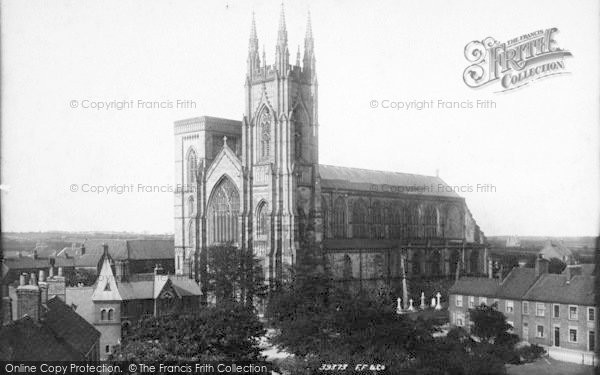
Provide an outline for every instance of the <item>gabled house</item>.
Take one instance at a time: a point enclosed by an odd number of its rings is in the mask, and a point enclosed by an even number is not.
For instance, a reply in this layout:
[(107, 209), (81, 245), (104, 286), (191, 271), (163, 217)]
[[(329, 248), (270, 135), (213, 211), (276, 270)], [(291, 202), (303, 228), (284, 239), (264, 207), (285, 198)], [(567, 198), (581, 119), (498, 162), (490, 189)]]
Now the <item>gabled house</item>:
[(98, 265), (99, 269), (96, 283), (90, 287), (66, 287), (66, 298), (67, 304), (71, 304), (82, 317), (96, 327), (101, 334), (100, 341), (101, 359), (105, 359), (114, 351), (114, 347), (120, 344), (121, 338), (136, 321), (145, 316), (156, 316), (176, 312), (190, 312), (200, 309), (201, 287), (193, 280), (186, 277), (166, 274), (157, 264), (152, 274), (140, 274), (130, 275), (128, 268), (128, 263), (113, 260), (106, 243), (103, 247), (103, 252)]

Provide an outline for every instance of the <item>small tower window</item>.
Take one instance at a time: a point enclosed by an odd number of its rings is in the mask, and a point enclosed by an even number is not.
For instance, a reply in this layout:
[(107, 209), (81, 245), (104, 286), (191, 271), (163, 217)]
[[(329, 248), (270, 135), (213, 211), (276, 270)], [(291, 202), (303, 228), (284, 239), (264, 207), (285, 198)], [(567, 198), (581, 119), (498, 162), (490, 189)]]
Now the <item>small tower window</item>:
[(102, 308), (100, 316), (100, 320), (102, 321), (106, 320), (106, 311), (107, 310), (103, 309)]
[(108, 320), (113, 320), (114, 318), (114, 311), (113, 309), (109, 309), (108, 312)]
[(198, 169), (198, 162), (196, 152), (192, 149), (191, 148), (188, 154), (187, 161), (188, 183), (193, 185), (196, 181)]
[(260, 158), (264, 160), (268, 158), (270, 154), (271, 127), (271, 117), (268, 109), (266, 108), (261, 117), (260, 126)]

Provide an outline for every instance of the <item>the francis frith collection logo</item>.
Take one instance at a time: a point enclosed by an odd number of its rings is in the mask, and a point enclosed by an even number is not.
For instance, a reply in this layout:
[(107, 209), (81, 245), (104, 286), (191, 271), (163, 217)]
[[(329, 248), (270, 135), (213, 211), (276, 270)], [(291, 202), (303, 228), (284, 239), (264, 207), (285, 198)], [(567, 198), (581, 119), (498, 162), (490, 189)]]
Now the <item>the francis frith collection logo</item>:
[(558, 31), (557, 27), (543, 30), (539, 30), (514, 38), (502, 43), (491, 37), (486, 38), (480, 41), (473, 41), (467, 44), (464, 51), (465, 57), (471, 64), (464, 70), (463, 77), (465, 84), (472, 88), (477, 88), (498, 82), (501, 87), (497, 92), (512, 90), (521, 87), (539, 79), (567, 73), (564, 58), (573, 55), (567, 50), (559, 48), (558, 44), (554, 38)]

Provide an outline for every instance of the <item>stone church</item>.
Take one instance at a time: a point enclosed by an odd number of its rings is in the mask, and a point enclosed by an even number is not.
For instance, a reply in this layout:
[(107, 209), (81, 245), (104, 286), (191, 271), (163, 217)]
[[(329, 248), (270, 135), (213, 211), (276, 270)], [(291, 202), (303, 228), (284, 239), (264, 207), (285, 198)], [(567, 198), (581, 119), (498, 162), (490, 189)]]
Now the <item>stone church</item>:
[(455, 193), (439, 177), (341, 167), (319, 164), (318, 84), (313, 34), (309, 14), (302, 56), (299, 48), (295, 61), (290, 61), (285, 15), (281, 10), (274, 63), (269, 65), (264, 52), (260, 53), (254, 17), (250, 32), (245, 85), (244, 115), (241, 121), (205, 116), (175, 121), (175, 183), (182, 188), (175, 192), (175, 273), (199, 279), (199, 260), (209, 246), (231, 244), (255, 254), (262, 262), (266, 279), (272, 282), (283, 279), (286, 268), (300, 259), (308, 243), (320, 249), (334, 277), (342, 282), (363, 283), (399, 280), (403, 271), (408, 277), (423, 275), (429, 277), (454, 275), (457, 267), (464, 274), (486, 274), (488, 265), (485, 239), (462, 198)]

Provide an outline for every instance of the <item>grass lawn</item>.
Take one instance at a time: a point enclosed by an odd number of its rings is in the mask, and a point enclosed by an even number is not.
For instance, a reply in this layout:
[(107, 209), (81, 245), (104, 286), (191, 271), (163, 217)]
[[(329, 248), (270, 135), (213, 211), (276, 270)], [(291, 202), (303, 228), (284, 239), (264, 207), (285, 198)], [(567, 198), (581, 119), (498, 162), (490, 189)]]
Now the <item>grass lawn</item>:
[(532, 363), (520, 365), (507, 365), (507, 373), (510, 375), (594, 375), (594, 367), (571, 363), (558, 361), (550, 358), (542, 358), (537, 361)]

